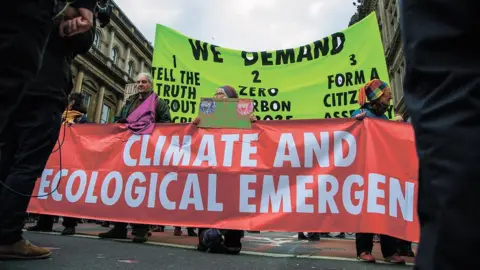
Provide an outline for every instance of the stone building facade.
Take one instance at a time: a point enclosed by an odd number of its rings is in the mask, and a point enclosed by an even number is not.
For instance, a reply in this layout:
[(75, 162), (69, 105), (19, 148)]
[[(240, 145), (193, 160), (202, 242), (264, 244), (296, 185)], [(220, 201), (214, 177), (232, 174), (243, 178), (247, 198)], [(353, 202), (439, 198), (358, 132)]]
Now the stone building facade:
[(124, 91), (126, 84), (133, 82), (135, 76), (141, 72), (150, 72), (152, 64), (153, 47), (133, 24), (116, 4), (112, 1), (113, 7), (113, 11), (110, 24), (104, 28), (97, 27), (93, 46), (87, 54), (77, 56), (71, 66), (73, 77), (74, 87), (73, 91), (82, 92), (86, 95), (88, 106), (88, 112), (87, 114), (89, 121), (100, 123), (111, 123), (115, 115), (119, 113), (124, 99)]
[(375, 11), (377, 16), (388, 70), (393, 97), (393, 101), (396, 111), (404, 116), (405, 120), (408, 117), (403, 100), (403, 82), (405, 66), (400, 32), (399, 17), (399, 0), (364, 0), (360, 1), (357, 1), (357, 13), (351, 18), (350, 25), (359, 21), (368, 15), (373, 11)]

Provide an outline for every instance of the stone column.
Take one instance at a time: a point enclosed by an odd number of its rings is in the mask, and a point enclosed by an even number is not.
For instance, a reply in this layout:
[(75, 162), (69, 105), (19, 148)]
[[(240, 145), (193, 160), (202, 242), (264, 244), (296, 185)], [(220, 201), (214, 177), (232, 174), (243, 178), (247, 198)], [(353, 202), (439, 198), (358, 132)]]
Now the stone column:
[(107, 54), (109, 58), (110, 60), (112, 56), (112, 51), (114, 42), (115, 34), (113, 27), (112, 27), (110, 31), (110, 38), (108, 48), (108, 54)]
[(128, 69), (130, 57), (131, 48), (130, 45), (127, 45), (126, 55), (125, 60), (124, 71), (128, 73)]
[(140, 65), (140, 73), (143, 73), (144, 71), (144, 67), (145, 63), (143, 62), (145, 62), (142, 58)]
[(123, 101), (124, 101), (123, 97), (122, 97), (118, 99), (116, 107), (116, 114), (115, 114), (116, 116), (120, 115), (121, 110), (123, 106)]
[(79, 67), (78, 72), (78, 73), (76, 77), (74, 89), (75, 92), (80, 93), (82, 89), (82, 86), (84, 77), (84, 73), (83, 68), (81, 70)]
[(96, 108), (95, 112), (95, 116), (94, 120), (96, 123), (100, 123), (102, 111), (104, 95), (105, 95), (105, 87), (101, 85), (100, 89), (97, 94)]

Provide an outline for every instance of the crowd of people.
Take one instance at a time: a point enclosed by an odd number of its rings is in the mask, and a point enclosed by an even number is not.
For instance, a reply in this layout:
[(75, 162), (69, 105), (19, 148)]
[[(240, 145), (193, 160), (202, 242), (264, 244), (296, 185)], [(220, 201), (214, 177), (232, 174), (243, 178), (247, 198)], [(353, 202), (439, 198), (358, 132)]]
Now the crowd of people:
[[(171, 119), (169, 108), (165, 101), (158, 97), (153, 90), (153, 79), (150, 73), (140, 73), (136, 79), (136, 87), (138, 91), (127, 99), (125, 104), (121, 109), (119, 115), (115, 117), (115, 122), (128, 124), (139, 120), (130, 118), (136, 111), (140, 111), (139, 115), (147, 117), (142, 125), (170, 123)], [(394, 264), (402, 264), (406, 263), (402, 256), (414, 256), (410, 243), (387, 235), (376, 235), (369, 233), (355, 233), (357, 256), (359, 260), (367, 262), (375, 262), (372, 252), (374, 236), (378, 238), (383, 256), (385, 261)], [(375, 78), (360, 89), (358, 101), (360, 108), (352, 113), (352, 117), (360, 121), (366, 117), (377, 118), (388, 120), (386, 114), (392, 98), (389, 85)], [(238, 230), (227, 230), (212, 228), (198, 228), (198, 233), (195, 232), (195, 228), (187, 228), (188, 236), (198, 237), (198, 250), (219, 253), (238, 254), (242, 247), (241, 240), (244, 236), (244, 231)], [(85, 120), (86, 111), (83, 94), (79, 93), (72, 93), (69, 98), (69, 105), (63, 115), (65, 121), (69, 124), (89, 123)], [(152, 232), (163, 232), (165, 227), (161, 225), (135, 224), (130, 224), (131, 228), (132, 241), (142, 243), (147, 241)], [(128, 223), (113, 222), (113, 227), (106, 232), (98, 234), (99, 238), (120, 239), (128, 239)], [(52, 231), (54, 216), (40, 215), (36, 224), (26, 229), (30, 231)], [(226, 85), (217, 88), (214, 93), (214, 98), (239, 98), (236, 91), (232, 86)], [(62, 235), (74, 235), (78, 220), (74, 218), (64, 217), (63, 222), (64, 229)], [(330, 237), (329, 233), (312, 232), (305, 234), (301, 232), (297, 234), (299, 240), (319, 241), (323, 237)], [(176, 226), (174, 230), (174, 235), (179, 236), (183, 233), (181, 227)], [(94, 221), (105, 227), (110, 227), (110, 222), (104, 221)], [(197, 126), (200, 122), (200, 118), (196, 117), (192, 123)], [(401, 116), (397, 115), (394, 121), (404, 121)], [(345, 233), (343, 232), (335, 237), (339, 238), (345, 238)], [(250, 118), (252, 122), (256, 121), (256, 117), (252, 114)], [(152, 101), (154, 106), (146, 106)], [(151, 112), (147, 110), (154, 108)]]
[[(477, 14), (480, 2), (471, 0), (454, 1), (438, 0), (417, 1), (413, 0), (400, 0), (400, 21), (405, 63), (404, 97), (415, 133), (416, 148), (419, 161), (418, 188), (418, 212), (421, 236), (415, 269), (477, 269), (479, 264), (474, 257), (480, 236), (470, 233), (478, 227), (479, 221), (476, 200), (478, 196), (480, 171), (477, 164), (480, 154), (475, 148), (478, 144), (480, 105), (478, 91), (478, 45), (470, 39), (479, 33)], [(51, 250), (33, 245), (22, 236), (26, 212), (37, 178), (41, 173), (56, 142), (61, 124), (79, 124), (82, 120), (76, 115), (64, 111), (67, 107), (67, 94), (72, 89), (69, 65), (74, 57), (92, 46), (95, 15), (97, 0), (51, 1), (24, 0), (20, 1), (2, 1), (0, 11), (0, 56), (1, 62), (0, 82), (0, 259), (36, 259), (50, 257)], [(385, 118), (385, 109), (391, 93), (386, 83), (374, 80), (361, 89), (359, 97), (360, 108), (351, 115), (360, 121), (366, 117)], [(243, 232), (210, 228), (199, 229), (199, 250), (215, 252), (239, 253)], [(388, 236), (380, 235), (383, 256), (389, 263), (405, 263), (396, 251), (399, 242)], [(358, 233), (356, 239), (358, 259), (370, 262), (375, 260), (371, 254), (373, 235)], [(163, 101), (152, 96), (139, 95), (124, 112), (127, 116), (135, 105), (148, 100), (157, 102), (161, 109)], [(224, 87), (216, 90), (227, 98), (234, 96)], [(140, 224), (134, 234), (145, 233), (145, 226)], [(119, 224), (115, 229), (123, 232), (124, 224)], [(160, 113), (159, 120), (166, 115)], [(148, 234), (139, 240), (144, 241)]]
[[(92, 20), (92, 26), (89, 30), (78, 33), (70, 37), (65, 35), (64, 23), (60, 20), (54, 23), (44, 55), (43, 64), (38, 77), (28, 85), (27, 90), (30, 99), (44, 99), (42, 105), (49, 104), (50, 111), (44, 111), (57, 117), (59, 121), (44, 121), (36, 125), (36, 129), (43, 128), (52, 131), (44, 133), (50, 138), (37, 137), (30, 142), (45, 146), (37, 152), (43, 156), (38, 158), (44, 162), (32, 159), (31, 169), (26, 177), (30, 179), (42, 171), (52, 148), (56, 141), (61, 125), (72, 125), (89, 123), (86, 116), (87, 111), (84, 94), (75, 92), (70, 94), (65, 103), (64, 98), (69, 91), (64, 90), (73, 88), (69, 66), (76, 55), (86, 53), (92, 45), (96, 20)], [(115, 123), (123, 123), (138, 131), (144, 131), (156, 124), (171, 123), (170, 111), (167, 103), (156, 95), (153, 91), (153, 79), (150, 73), (140, 73), (135, 80), (137, 92), (128, 98), (115, 119)], [(198, 228), (197, 234), (194, 228), (187, 228), (187, 234), (198, 238), (198, 250), (219, 253), (238, 254), (242, 248), (241, 240), (244, 236), (244, 230), (228, 230), (213, 228)], [(360, 90), (359, 101), (361, 108), (353, 113), (352, 117), (361, 120), (365, 117), (372, 117), (386, 119), (385, 113), (390, 104), (391, 94), (387, 84), (379, 80), (373, 80)], [(400, 248), (401, 240), (384, 235), (379, 236), (385, 261), (392, 263), (400, 264), (405, 262), (399, 253), (406, 256), (412, 255), (411, 248)], [(50, 251), (39, 247), (34, 246), (25, 241), (16, 242), (12, 240), (14, 244), (10, 249), (0, 250), (2, 256), (37, 258), (45, 257), (50, 255)], [(356, 245), (359, 260), (370, 262), (376, 261), (371, 254), (374, 234), (356, 233)], [(164, 226), (160, 225), (138, 224), (131, 224), (133, 242), (143, 243), (147, 241), (152, 232), (164, 232)], [(113, 226), (109, 231), (97, 235), (101, 238), (126, 239), (128, 235), (128, 223), (112, 222)], [(52, 231), (55, 217), (47, 215), (39, 215), (36, 224), (27, 228), (28, 231)], [(225, 85), (217, 88), (213, 94), (214, 98), (235, 98), (239, 97), (233, 86)], [(63, 228), (62, 235), (72, 235), (76, 233), (75, 228), (81, 220), (70, 217), (63, 217)], [(13, 142), (17, 137), (13, 136), (6, 138), (0, 138), (3, 146), (3, 155), (12, 155), (17, 149), (9, 149), (17, 144)], [(298, 233), (298, 240), (318, 241), (322, 237), (328, 237), (329, 233)], [(0, 170), (2, 178), (6, 178), (11, 169), (12, 164), (2, 160)], [(174, 235), (179, 236), (183, 234), (181, 227), (177, 226), (174, 230)], [(105, 227), (110, 227), (111, 223), (106, 221), (97, 221)], [(197, 125), (201, 122), (198, 116), (191, 124)], [(25, 201), (30, 197), (24, 196), (22, 203), (27, 207)], [(257, 120), (253, 113), (250, 118), (252, 122)], [(46, 140), (49, 144), (42, 144), (39, 140)], [(14, 227), (17, 232), (21, 231), (21, 227)], [(15, 239), (22, 239), (19, 232)], [(342, 233), (337, 237), (342, 238), (346, 234)], [(133, 125), (141, 122), (143, 126)], [(66, 102), (66, 107), (62, 114), (61, 108), (65, 107)], [(30, 104), (39, 104), (37, 101)], [(58, 10), (63, 9), (60, 5)]]

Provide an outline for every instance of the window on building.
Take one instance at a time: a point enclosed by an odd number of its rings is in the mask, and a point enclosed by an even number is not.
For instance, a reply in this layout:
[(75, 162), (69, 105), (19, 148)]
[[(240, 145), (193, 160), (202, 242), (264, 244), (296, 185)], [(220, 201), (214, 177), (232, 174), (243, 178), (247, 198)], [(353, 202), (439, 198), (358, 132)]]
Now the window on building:
[(88, 109), (90, 105), (91, 97), (92, 96), (88, 93), (84, 93), (85, 99), (85, 105), (87, 108)]
[(403, 79), (404, 81), (403, 70), (401, 66), (400, 66), (397, 71), (397, 77), (399, 78), (399, 82), (401, 86), (400, 90), (401, 89), (403, 89)]
[(109, 123), (110, 121), (110, 115), (111, 109), (108, 105), (104, 104), (103, 103), (102, 109), (100, 123)]
[(395, 31), (398, 26), (397, 12), (395, 8), (392, 12), (391, 20), (390, 23), (392, 27), (393, 31), (394, 29)]
[(402, 96), (403, 98), (403, 71), (401, 67), (400, 66), (397, 70), (396, 75), (397, 78), (396, 93), (395, 92), (396, 96), (397, 102), (399, 102), (401, 98)]
[(98, 32), (96, 30), (94, 38), (93, 45), (95, 48), (99, 48), (100, 38), (100, 36)]
[(399, 25), (398, 8), (398, 6), (395, 0), (392, 0), (389, 7), (390, 23), (391, 25), (393, 30), (396, 30)]
[(400, 23), (400, 15), (399, 17), (400, 11), (400, 7), (399, 3), (395, 2), (397, 1), (392, 1), (396, 4), (394, 4), (395, 6), (395, 11), (396, 9), (395, 16), (397, 21), (398, 27)]
[(116, 64), (118, 59), (118, 48), (114, 47), (111, 52), (111, 60), (114, 61), (112, 62)]
[(396, 104), (396, 92), (395, 94), (396, 88), (396, 79), (394, 75), (396, 73), (390, 73), (389, 76), (391, 78), (390, 81), (390, 87), (393, 103), (394, 104)]
[(383, 44), (387, 44), (390, 39), (391, 34), (391, 30), (390, 23), (391, 14), (389, 10), (389, 3), (385, 3), (385, 1), (380, 1), (378, 2), (379, 6), (379, 11), (380, 15), (383, 25), (384, 32), (382, 36), (384, 42), (388, 42)]
[(91, 99), (92, 98), (90, 94), (85, 92), (83, 93), (85, 97), (85, 99), (84, 100), (87, 111), (87, 119), (89, 116)]
[(95, 109), (96, 103), (95, 99), (96, 97), (95, 92), (90, 89), (87, 90), (85, 86), (84, 86), (82, 90), (83, 95), (84, 93), (85, 98), (84, 102), (87, 109), (87, 117), (89, 121), (93, 122), (94, 120)]
[(133, 75), (133, 71), (134, 67), (133, 61), (130, 61), (128, 64), (128, 68), (127, 72), (130, 77)]

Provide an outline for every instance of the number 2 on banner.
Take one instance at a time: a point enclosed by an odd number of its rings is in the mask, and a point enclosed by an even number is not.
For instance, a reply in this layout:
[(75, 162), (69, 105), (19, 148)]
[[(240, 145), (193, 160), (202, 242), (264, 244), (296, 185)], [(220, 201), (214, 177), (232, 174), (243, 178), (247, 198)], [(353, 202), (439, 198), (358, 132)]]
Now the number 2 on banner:
[(255, 83), (261, 83), (261, 80), (259, 78), (259, 71), (255, 70), (250, 73), (254, 76), (253, 81)]

